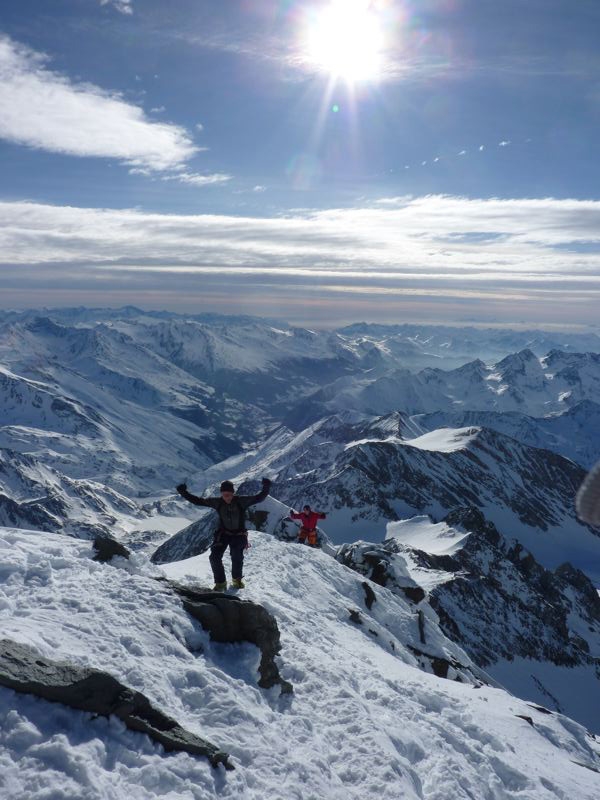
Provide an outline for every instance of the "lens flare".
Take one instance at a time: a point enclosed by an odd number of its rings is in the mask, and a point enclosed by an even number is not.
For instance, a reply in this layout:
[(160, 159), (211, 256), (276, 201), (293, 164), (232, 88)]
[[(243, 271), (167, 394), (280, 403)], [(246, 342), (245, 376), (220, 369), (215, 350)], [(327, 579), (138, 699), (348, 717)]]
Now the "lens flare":
[(352, 82), (374, 80), (381, 74), (383, 58), (384, 39), (382, 22), (374, 5), (366, 0), (331, 0), (333, 1), (319, 12), (309, 23), (306, 38), (306, 52), (309, 59), (317, 68), (333, 77)]

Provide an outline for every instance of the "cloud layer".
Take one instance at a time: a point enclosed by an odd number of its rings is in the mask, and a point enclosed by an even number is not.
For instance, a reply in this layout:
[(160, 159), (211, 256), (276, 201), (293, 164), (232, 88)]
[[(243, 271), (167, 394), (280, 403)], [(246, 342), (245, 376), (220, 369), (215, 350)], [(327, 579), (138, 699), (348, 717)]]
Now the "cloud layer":
[(114, 158), (131, 166), (154, 170), (165, 170), (180, 166), (196, 153), (197, 149), (185, 129), (178, 126), (149, 120), (141, 108), (127, 102), (119, 95), (110, 93), (92, 84), (75, 82), (49, 69), (46, 57), (4, 36), (0, 36), (0, 137), (11, 142), (51, 152), (79, 156)]
[(10, 306), (21, 289), (43, 286), (58, 293), (76, 290), (90, 295), (85, 304), (93, 304), (95, 292), (118, 290), (129, 303), (148, 292), (163, 296), (162, 306), (176, 307), (200, 301), (232, 306), (259, 298), (262, 314), (276, 306), (282, 316), (298, 302), (319, 310), (317, 316), (326, 316), (327, 304), (377, 319), (382, 309), (405, 308), (445, 308), (443, 319), (472, 311), (509, 320), (513, 316), (572, 324), (596, 323), (600, 297), (600, 202), (575, 200), (482, 200), (443, 196), (385, 198), (370, 207), (299, 212), (275, 218), (158, 214), (132, 210), (83, 209), (18, 202), (0, 202), (0, 288)]

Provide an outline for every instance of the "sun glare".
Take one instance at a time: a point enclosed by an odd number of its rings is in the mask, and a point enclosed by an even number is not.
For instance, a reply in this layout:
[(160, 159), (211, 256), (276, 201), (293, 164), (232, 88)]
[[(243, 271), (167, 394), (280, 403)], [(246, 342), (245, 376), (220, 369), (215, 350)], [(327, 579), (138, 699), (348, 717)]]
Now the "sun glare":
[(382, 55), (384, 40), (381, 22), (368, 0), (332, 0), (310, 23), (307, 36), (307, 56), (318, 68), (334, 77), (351, 82), (374, 80), (380, 75), (382, 66)]

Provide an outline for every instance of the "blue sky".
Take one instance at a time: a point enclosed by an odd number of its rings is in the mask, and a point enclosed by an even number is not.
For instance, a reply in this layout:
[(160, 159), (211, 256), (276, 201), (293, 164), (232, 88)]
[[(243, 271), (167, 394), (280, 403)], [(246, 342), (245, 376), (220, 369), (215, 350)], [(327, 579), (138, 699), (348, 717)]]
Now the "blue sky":
[[(1, 6), (0, 23), (0, 304), (4, 307), (137, 304), (143, 307), (190, 311), (215, 309), (270, 315), (317, 326), (362, 319), (550, 325), (597, 325), (600, 287), (600, 163), (596, 133), (600, 119), (600, 5), (594, 0), (506, 0), (347, 0), (340, 15), (331, 0), (170, 0), (21, 0)], [(351, 8), (360, 22), (347, 60), (332, 60), (347, 34)], [(351, 74), (376, 47), (377, 69), (358, 82)], [(310, 47), (320, 34), (325, 56)]]

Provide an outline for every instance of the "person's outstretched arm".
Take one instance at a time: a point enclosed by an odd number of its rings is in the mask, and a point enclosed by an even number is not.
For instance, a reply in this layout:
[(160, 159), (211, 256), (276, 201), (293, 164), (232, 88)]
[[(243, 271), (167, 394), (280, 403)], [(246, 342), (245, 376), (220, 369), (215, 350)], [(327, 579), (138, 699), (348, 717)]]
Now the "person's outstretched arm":
[(302, 519), (302, 513), (293, 511), (293, 509), (290, 509), (290, 512), (289, 517), (293, 520), (298, 520)]
[(271, 481), (267, 478), (262, 478), (262, 488), (260, 493), (254, 496), (239, 496), (238, 499), (242, 504), (245, 509), (251, 505), (253, 505), (262, 502), (269, 494), (271, 486)]
[(191, 503), (200, 506), (215, 508), (220, 498), (202, 498), (188, 492), (186, 483), (182, 483), (175, 488), (178, 494)]

